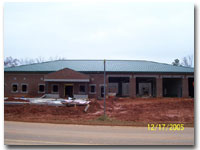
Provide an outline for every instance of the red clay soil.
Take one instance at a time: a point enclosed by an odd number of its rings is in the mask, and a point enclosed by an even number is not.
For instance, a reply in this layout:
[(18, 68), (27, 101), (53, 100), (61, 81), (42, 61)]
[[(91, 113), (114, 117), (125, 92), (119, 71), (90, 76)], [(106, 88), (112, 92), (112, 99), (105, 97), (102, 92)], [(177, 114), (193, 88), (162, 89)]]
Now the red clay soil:
[[(188, 99), (180, 98), (153, 98), (147, 99), (143, 98), (131, 99), (125, 98), (111, 99), (111, 98), (106, 100), (106, 113), (108, 117), (116, 120), (120, 120), (125, 122), (128, 121), (148, 123), (184, 123), (193, 124), (194, 120), (194, 99), (186, 98)], [(90, 105), (90, 106), (87, 112), (84, 112), (85, 106), (67, 107), (60, 106), (58, 107), (53, 106), (37, 105), (28, 105), (30, 104), (12, 106), (14, 105), (5, 105), (4, 112), (5, 120), (26, 121), (33, 121), (44, 122), (55, 121), (59, 122), (66, 121), (77, 122), (81, 120), (88, 121), (94, 119), (96, 119), (102, 115), (103, 115), (104, 105), (104, 100), (96, 100), (92, 99)]]

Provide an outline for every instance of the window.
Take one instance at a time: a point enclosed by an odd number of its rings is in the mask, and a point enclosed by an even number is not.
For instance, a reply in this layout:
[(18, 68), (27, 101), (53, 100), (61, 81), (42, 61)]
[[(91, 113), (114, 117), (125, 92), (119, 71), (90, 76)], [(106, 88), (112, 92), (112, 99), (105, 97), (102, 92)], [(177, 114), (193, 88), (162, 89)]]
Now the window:
[(54, 93), (58, 93), (58, 85), (53, 85), (52, 88), (52, 92)]
[(96, 85), (90, 85), (90, 93), (96, 93)]
[(79, 90), (80, 92), (85, 93), (85, 85), (80, 85)]
[(22, 93), (26, 93), (27, 91), (27, 84), (22, 84), (21, 88), (22, 92)]
[(18, 84), (12, 84), (12, 92), (18, 92)]
[(39, 88), (38, 92), (40, 93), (44, 93), (45, 92), (45, 88), (43, 84), (41, 84), (40, 86), (39, 84)]

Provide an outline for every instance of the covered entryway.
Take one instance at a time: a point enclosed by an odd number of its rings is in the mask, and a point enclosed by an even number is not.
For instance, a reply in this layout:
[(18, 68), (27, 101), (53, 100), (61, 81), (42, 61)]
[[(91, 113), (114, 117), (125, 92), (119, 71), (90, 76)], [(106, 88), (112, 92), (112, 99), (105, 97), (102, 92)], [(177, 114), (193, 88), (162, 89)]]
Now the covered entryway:
[[(64, 98), (71, 97), (73, 98), (88, 97), (88, 92), (86, 91), (85, 90), (88, 85), (89, 81), (89, 76), (83, 73), (78, 72), (67, 68), (45, 75), (44, 80), (45, 81), (48, 88), (47, 93), (48, 94), (56, 94), (60, 97)], [(51, 89), (52, 87), (56, 87), (57, 89), (56, 91)], [(83, 87), (84, 84), (84, 88), (79, 88), (82, 87)], [(84, 93), (82, 90), (84, 89)]]
[(69, 97), (73, 98), (74, 97), (73, 92), (74, 92), (73, 88), (73, 84), (65, 84), (64, 87), (64, 95), (67, 99)]
[(163, 78), (163, 97), (182, 97), (182, 78)]

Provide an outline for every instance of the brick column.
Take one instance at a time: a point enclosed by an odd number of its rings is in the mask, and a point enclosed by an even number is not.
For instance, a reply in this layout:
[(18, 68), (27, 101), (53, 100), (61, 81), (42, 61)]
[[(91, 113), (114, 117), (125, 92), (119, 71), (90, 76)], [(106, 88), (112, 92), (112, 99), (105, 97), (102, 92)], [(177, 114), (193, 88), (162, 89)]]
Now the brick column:
[(85, 85), (85, 94), (89, 96), (89, 83), (86, 82)]
[(163, 87), (162, 78), (160, 75), (157, 79), (156, 77), (156, 97), (163, 97)]
[(129, 88), (130, 97), (132, 98), (136, 98), (136, 78), (133, 77), (135, 76), (131, 76), (130, 81), (130, 85), (129, 86), (130, 90)]
[(59, 83), (58, 86), (58, 93), (59, 97), (65, 98), (64, 97), (64, 84), (63, 83)]
[(48, 94), (49, 92), (49, 86), (48, 82), (45, 82), (45, 94)]
[(183, 79), (182, 77), (182, 97), (189, 97), (189, 93), (188, 82), (188, 77), (187, 79), (185, 75)]

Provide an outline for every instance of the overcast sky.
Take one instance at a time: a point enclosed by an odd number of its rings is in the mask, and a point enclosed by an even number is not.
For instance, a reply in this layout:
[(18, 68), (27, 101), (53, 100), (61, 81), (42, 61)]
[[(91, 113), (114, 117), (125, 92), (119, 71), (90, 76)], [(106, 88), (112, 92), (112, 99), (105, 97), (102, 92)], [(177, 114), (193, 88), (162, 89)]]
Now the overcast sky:
[(68, 2), (64, 3), (5, 3), (4, 8), (4, 58), (10, 56), (17, 58), (33, 58), (42, 57), (47, 59), (50, 57), (64, 57), (68, 59), (114, 59), (147, 60), (170, 63), (177, 58), (181, 59), (185, 56), (190, 55), (194, 55), (194, 5), (191, 3), (156, 3), (116, 2), (87, 3), (73, 2)]

